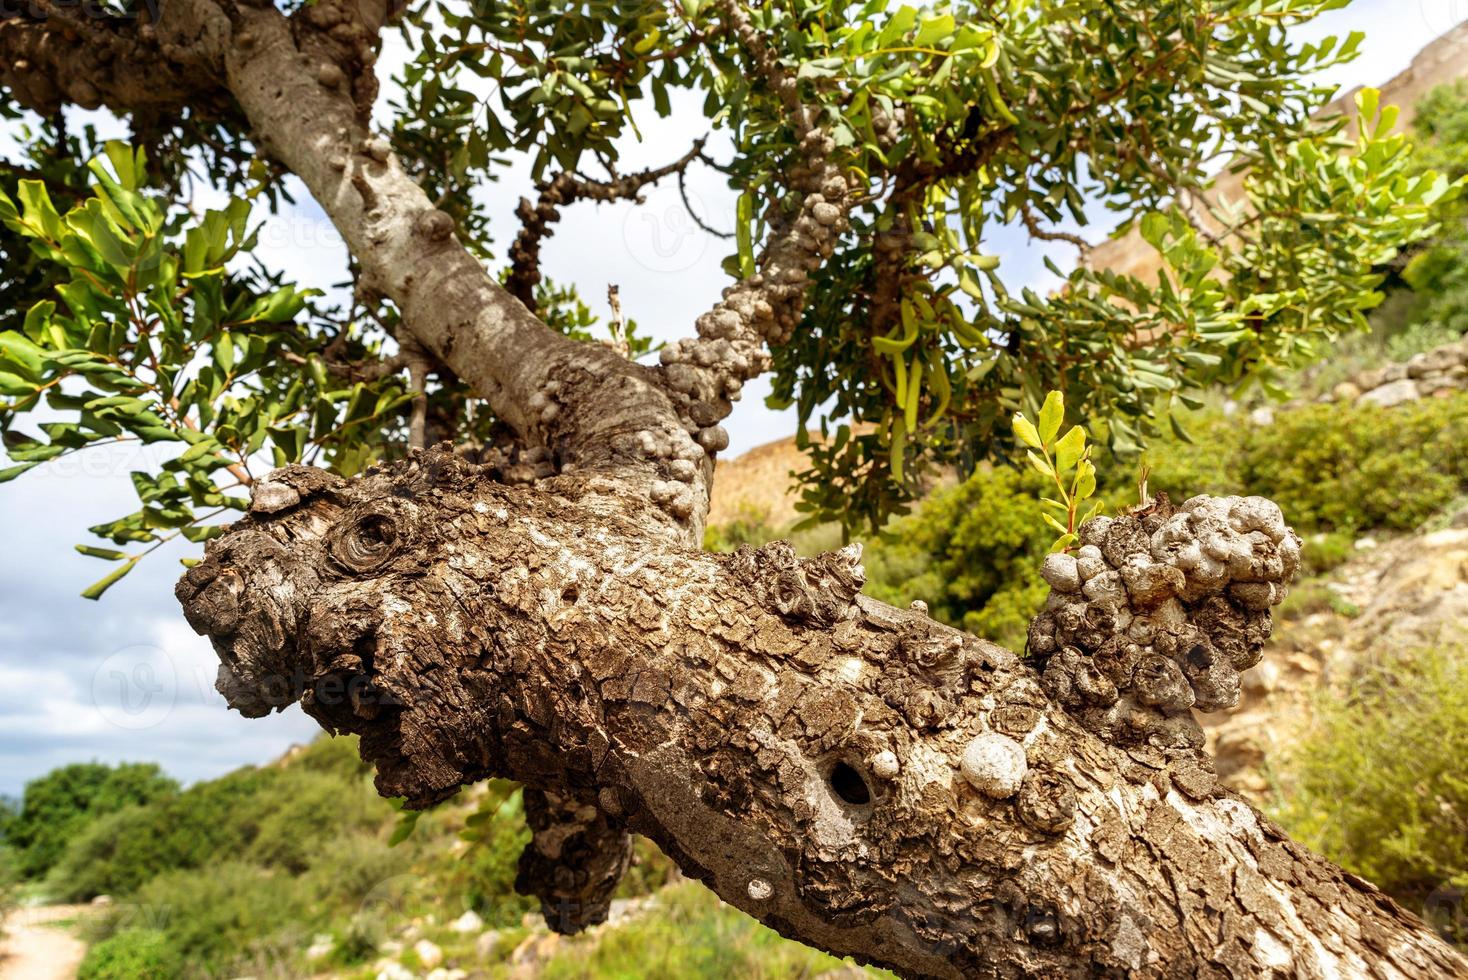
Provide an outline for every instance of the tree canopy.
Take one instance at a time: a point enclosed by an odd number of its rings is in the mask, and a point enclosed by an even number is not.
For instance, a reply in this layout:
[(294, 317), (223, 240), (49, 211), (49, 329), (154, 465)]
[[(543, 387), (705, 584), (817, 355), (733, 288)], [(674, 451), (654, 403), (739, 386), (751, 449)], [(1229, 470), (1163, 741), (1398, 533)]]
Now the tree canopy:
[[(769, 313), (774, 399), (829, 436), (811, 444), (805, 503), (815, 518), (878, 523), (911, 496), (929, 466), (1011, 454), (1010, 416), (1058, 388), (1098, 440), (1126, 453), (1207, 385), (1258, 379), (1316, 353), (1379, 299), (1377, 268), (1429, 228), (1431, 204), (1450, 191), (1446, 177), (1408, 173), (1408, 144), (1370, 91), (1358, 98), (1359, 120), (1315, 116), (1330, 94), (1312, 75), (1355, 56), (1361, 36), (1293, 44), (1290, 28), (1342, 4), (1341, 0), (1129, 2), (1018, 0), (995, 4), (645, 2), (413, 4), (392, 19), (412, 57), (386, 88), (391, 128), (379, 139), (445, 215), (463, 246), (555, 330), (582, 341), (605, 335), (572, 283), (546, 282), (535, 264), (561, 208), (629, 196), (693, 167), (717, 166), (739, 197), (726, 266), (731, 284), (758, 275), (782, 235), (818, 254), (799, 295)], [(353, 263), (350, 290), (325, 297), (258, 261), (254, 228), (292, 193), (272, 139), (209, 84), (187, 97), (181, 76), (140, 95), (118, 81), (120, 62), (93, 61), (94, 77), (59, 78), (28, 44), (37, 31), (59, 30), (85, 50), (88, 31), (107, 30), (143, 52), (159, 45), (148, 5), (123, 4), (94, 19), (83, 10), (28, 8), (0, 19), (0, 46), (16, 56), (0, 78), (12, 97), (2, 108), (19, 149), (0, 165), (0, 396), (10, 478), (49, 460), (122, 439), (179, 447), (159, 469), (135, 474), (139, 509), (92, 530), (114, 547), (84, 547), (125, 573), (147, 548), (176, 534), (208, 538), (219, 514), (244, 507), (243, 487), (261, 467), (305, 460), (348, 474), (423, 440), (485, 445), (505, 426), (492, 404), (400, 327), (400, 309)], [(653, 172), (622, 173), (617, 157), (648, 115), (673, 113), (677, 93), (691, 132), (723, 131), (733, 151), (717, 160), (692, 140), (686, 155)], [(1160, 283), (1060, 262), (1095, 236), (1092, 225), (1138, 226), (1167, 262)], [(475, 195), (491, 194), (513, 154), (528, 159), (540, 197), (521, 202), (521, 228), (491, 228)], [(991, 240), (1007, 226), (1045, 247), (1058, 285), (1045, 295), (1016, 283)], [(319, 69), (322, 85), (345, 86), (362, 114), (376, 97), (375, 38), (348, 38), (349, 57)], [(809, 215), (798, 210), (815, 159), (850, 177), (850, 199)], [(68, 106), (108, 105), (130, 121), (133, 145), (101, 144)], [(1248, 167), (1247, 200), (1210, 203), (1204, 191), (1221, 167)], [(286, 5), (292, 17), (347, 37), (335, 7)], [(222, 207), (191, 208), (204, 186), (229, 195)], [(715, 394), (713, 415), (726, 414), (738, 382)], [(825, 220), (840, 232), (817, 243), (810, 232)], [(621, 341), (635, 357), (651, 347), (635, 334)], [(760, 373), (765, 354), (752, 352), (742, 374)]]

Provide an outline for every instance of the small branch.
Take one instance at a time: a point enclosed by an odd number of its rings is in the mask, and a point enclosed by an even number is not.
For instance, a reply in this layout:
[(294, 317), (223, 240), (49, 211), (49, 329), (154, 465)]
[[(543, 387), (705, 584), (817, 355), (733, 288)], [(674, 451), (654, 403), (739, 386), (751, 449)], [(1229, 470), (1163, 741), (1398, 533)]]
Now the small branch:
[(411, 410), (409, 429), (409, 448), (423, 450), (426, 445), (426, 426), (428, 402), (426, 387), (427, 375), (430, 364), (430, 357), (422, 347), (405, 334), (401, 356), (405, 357), (409, 373), (410, 387), (414, 394)]
[(607, 291), (607, 297), (611, 312), (612, 319), (609, 325), (612, 341), (612, 346), (624, 357), (630, 357), (630, 345), (627, 338), (626, 329), (626, 320), (620, 303), (619, 288), (616, 284), (609, 284)]
[(542, 277), (539, 268), (541, 242), (553, 234), (552, 226), (560, 217), (559, 208), (579, 200), (612, 201), (622, 199), (640, 200), (639, 193), (646, 186), (674, 173), (679, 175), (681, 188), (683, 171), (696, 159), (706, 159), (702, 152), (706, 138), (698, 138), (688, 152), (670, 164), (623, 176), (614, 175), (609, 181), (588, 180), (569, 171), (539, 185), (539, 200), (533, 204), (528, 198), (521, 198), (516, 213), (523, 225), (510, 250), (511, 268), (505, 287), (532, 312), (536, 312), (535, 289)]
[[(695, 211), (689, 198), (686, 186), (686, 171), (680, 170), (677, 175), (678, 185), (680, 196), (687, 212), (697, 227), (712, 236), (727, 240), (736, 237), (734, 232), (722, 232), (715, 229), (704, 222)], [(706, 157), (701, 156), (699, 158), (713, 167), (713, 163)]]
[(1081, 236), (1061, 231), (1049, 230), (1042, 227), (1038, 216), (1033, 211), (1028, 200), (1021, 204), (1021, 219), (1031, 239), (1049, 242), (1061, 242), (1073, 245), (1080, 251), (1080, 258), (1083, 263), (1093, 246)]

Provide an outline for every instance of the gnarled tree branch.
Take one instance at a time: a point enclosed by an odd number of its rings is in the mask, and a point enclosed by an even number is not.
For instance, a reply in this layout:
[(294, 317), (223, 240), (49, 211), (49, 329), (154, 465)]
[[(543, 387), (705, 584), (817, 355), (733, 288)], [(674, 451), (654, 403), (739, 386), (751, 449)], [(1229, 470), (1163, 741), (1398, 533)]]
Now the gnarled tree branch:
[(484, 776), (506, 776), (563, 799), (543, 830), (570, 843), (560, 889), (536, 889), (573, 927), (596, 908), (618, 851), (614, 828), (647, 834), (723, 898), (792, 938), (915, 976), (1468, 976), (1468, 965), (1418, 921), (1368, 885), (1302, 848), (1215, 782), (1188, 704), (1216, 704), (1263, 646), (1268, 610), (1298, 556), (1298, 543), (1266, 500), (1197, 498), (1181, 508), (1087, 526), (1089, 568), (1053, 567), (1052, 637), (1091, 652), (1084, 666), (1067, 647), (1043, 672), (997, 646), (863, 597), (857, 548), (800, 561), (786, 543), (722, 556), (652, 547), (634, 508), (611, 516), (577, 502), (582, 489), (563, 476), (523, 489), (495, 484), (449, 453), (437, 451), (349, 484), (297, 466), (257, 488), (255, 512), (218, 541), (178, 587), (191, 624), (211, 636), (222, 661), (221, 688), (240, 710), (258, 715), (296, 699), (328, 729), (357, 732), (383, 792), (425, 806)]
[(580, 200), (608, 201), (636, 199), (644, 187), (672, 174), (681, 175), (695, 159), (701, 159), (705, 139), (699, 138), (687, 153), (672, 163), (603, 181), (590, 180), (567, 171), (540, 185), (538, 200), (533, 203), (527, 198), (521, 198), (516, 212), (523, 225), (510, 250), (511, 268), (505, 284), (507, 290), (531, 311), (536, 312), (535, 288), (541, 282), (540, 251), (542, 241), (553, 234), (553, 225), (559, 218), (559, 208)]

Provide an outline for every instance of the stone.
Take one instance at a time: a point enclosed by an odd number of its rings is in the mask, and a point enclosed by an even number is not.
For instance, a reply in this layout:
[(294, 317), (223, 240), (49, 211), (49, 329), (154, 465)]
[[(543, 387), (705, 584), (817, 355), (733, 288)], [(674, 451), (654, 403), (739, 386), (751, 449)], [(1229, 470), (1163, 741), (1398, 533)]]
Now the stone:
[(415, 980), (414, 974), (401, 964), (394, 960), (380, 960), (374, 965), (375, 975), (375, 980)]
[(1457, 351), (1444, 346), (1436, 349), (1414, 355), (1407, 363), (1409, 377), (1416, 378), (1444, 372), (1457, 365), (1461, 359)]
[(1362, 393), (1362, 389), (1355, 384), (1349, 381), (1344, 381), (1334, 386), (1332, 393), (1336, 401), (1345, 402), (1352, 402), (1359, 398)]
[(1420, 395), (1416, 382), (1406, 378), (1392, 381), (1371, 390), (1361, 396), (1360, 401), (1377, 405), (1384, 408), (1391, 407), (1418, 399)]
[(1249, 416), (1250, 422), (1256, 426), (1265, 427), (1273, 424), (1275, 418), (1273, 409), (1267, 406), (1262, 406), (1251, 411)]
[(421, 939), (415, 943), (413, 949), (423, 967), (432, 970), (443, 963), (443, 952), (438, 945), (427, 939)]
[(1465, 387), (1465, 379), (1439, 375), (1426, 376), (1417, 382), (1419, 390), (1424, 397), (1439, 396), (1446, 396)]
[(468, 910), (451, 924), (451, 928), (456, 932), (463, 934), (475, 933), (481, 931), (483, 927), (483, 919), (472, 910)]
[(895, 754), (890, 750), (884, 750), (875, 754), (868, 763), (873, 775), (882, 780), (890, 780), (896, 777), (900, 770), (899, 762)]
[(960, 769), (965, 779), (988, 798), (995, 799), (1008, 799), (1018, 792), (1028, 769), (1024, 750), (1019, 742), (1007, 736), (992, 732), (978, 735), (966, 745), (960, 764)]
[(329, 934), (319, 934), (314, 936), (311, 944), (305, 952), (305, 956), (308, 961), (313, 962), (323, 959), (330, 955), (335, 947), (335, 939)]
[(1243, 675), (1242, 682), (1244, 690), (1250, 694), (1258, 696), (1266, 695), (1274, 691), (1278, 686), (1280, 678), (1280, 670), (1275, 662), (1267, 658), (1253, 669)]

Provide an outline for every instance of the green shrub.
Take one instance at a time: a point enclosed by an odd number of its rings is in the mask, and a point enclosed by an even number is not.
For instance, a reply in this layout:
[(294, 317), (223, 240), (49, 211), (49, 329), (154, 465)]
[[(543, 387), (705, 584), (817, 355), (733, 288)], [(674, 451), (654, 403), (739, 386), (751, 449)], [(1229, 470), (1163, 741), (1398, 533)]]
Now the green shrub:
[[(842, 967), (841, 961), (783, 938), (736, 909), (723, 904), (698, 882), (684, 882), (659, 892), (655, 906), (640, 917), (616, 929), (605, 931), (595, 944), (567, 944), (564, 951), (545, 964), (541, 980), (592, 980), (596, 978), (643, 978), (647, 980), (718, 980), (735, 976), (744, 980), (813, 977)], [(868, 971), (871, 976), (888, 976), (878, 971)]]
[(1372, 882), (1410, 907), (1420, 909), (1435, 889), (1468, 887), (1468, 781), (1463, 772), (1463, 760), (1468, 757), (1468, 649), (1449, 649), (1416, 651), (1381, 664), (1354, 679), (1344, 695), (1321, 702), (1313, 730), (1280, 765), (1274, 816), (1295, 837)]
[[(241, 807), (235, 818), (249, 828), (253, 839), (246, 856), (259, 864), (299, 875), (312, 866), (326, 842), (380, 826), (392, 816), (391, 808), (358, 773), (343, 776), (338, 770), (291, 767), (279, 772), (265, 791), (255, 795)], [(330, 814), (330, 820), (322, 820), (322, 814)]]
[(136, 896), (139, 904), (169, 910), (165, 932), (195, 973), (207, 975), (238, 974), (237, 964), (287, 961), (306, 945), (321, 921), (321, 909), (313, 908), (308, 890), (296, 879), (241, 863), (227, 862), (209, 868), (206, 874), (192, 870), (167, 873), (151, 880)]
[(520, 791), (515, 788), (509, 797), (479, 829), (479, 837), (465, 855), (457, 861), (453, 879), (467, 906), (478, 912), (489, 926), (508, 926), (519, 922), (524, 913), (539, 908), (537, 900), (515, 894), (514, 885), (520, 854), (532, 837), (524, 822)]
[[(1167, 491), (1177, 503), (1197, 493), (1265, 495), (1276, 501), (1299, 533), (1413, 530), (1468, 489), (1468, 455), (1461, 450), (1468, 442), (1468, 393), (1445, 398), (1429, 398), (1387, 409), (1368, 404), (1313, 404), (1277, 412), (1273, 424), (1262, 426), (1210, 412), (1187, 421), (1192, 444), (1171, 437), (1153, 441), (1146, 456), (1154, 466), (1149, 487)], [(1127, 466), (1106, 459), (1100, 463), (1102, 475), (1115, 492)]]
[(1354, 534), (1335, 532), (1318, 532), (1307, 536), (1303, 539), (1301, 578), (1325, 574), (1347, 562), (1355, 553), (1355, 538)]
[(1468, 483), (1468, 394), (1442, 399), (1426, 399), (1385, 410), (1373, 405), (1312, 405), (1279, 414), (1274, 424), (1251, 431), (1236, 470), (1246, 491), (1269, 496), (1280, 504), (1289, 520), (1302, 532), (1377, 529), (1411, 531), (1454, 499)]
[(78, 969), (77, 980), (138, 980), (145, 977), (151, 980), (167, 980), (182, 975), (183, 967), (182, 959), (163, 932), (155, 929), (125, 929), (90, 947)]
[(177, 783), (165, 776), (156, 764), (124, 764), (113, 767), (97, 763), (83, 763), (62, 767), (27, 783), (20, 812), (7, 822), (6, 842), (15, 851), (18, 870), (26, 877), (37, 877), (46, 873), (60, 858), (69, 841), (90, 824), (129, 805), (144, 803), (177, 791)]
[(238, 818), (246, 804), (279, 776), (278, 771), (247, 768), (195, 786), (176, 796), (155, 801), (152, 805), (129, 807), (91, 825), (72, 842), (48, 878), (49, 889), (63, 900), (82, 901), (103, 893), (119, 896), (131, 893), (154, 875), (170, 869), (198, 867), (217, 855), (239, 855), (253, 842), (256, 827)]
[(897, 606), (919, 599), (925, 601), (935, 618), (1009, 644), (1021, 643), (1028, 622), (1046, 593), (1038, 568), (1056, 534), (1043, 523), (1039, 498), (1046, 484), (1036, 473), (1005, 468), (984, 468), (960, 484), (931, 495), (914, 514), (894, 520), (879, 540), (870, 543), (864, 559), (868, 574), (867, 593)]
[(302, 875), (332, 852), (332, 846), (357, 834), (374, 834), (393, 819), (391, 806), (374, 793), (361, 766), (333, 740), (320, 740), (285, 767), (243, 769), (144, 806), (133, 806), (98, 820), (72, 840), (48, 879), (50, 890), (63, 900), (84, 901), (98, 894), (128, 895), (150, 878), (168, 870), (202, 867), (226, 858), (239, 858)]

